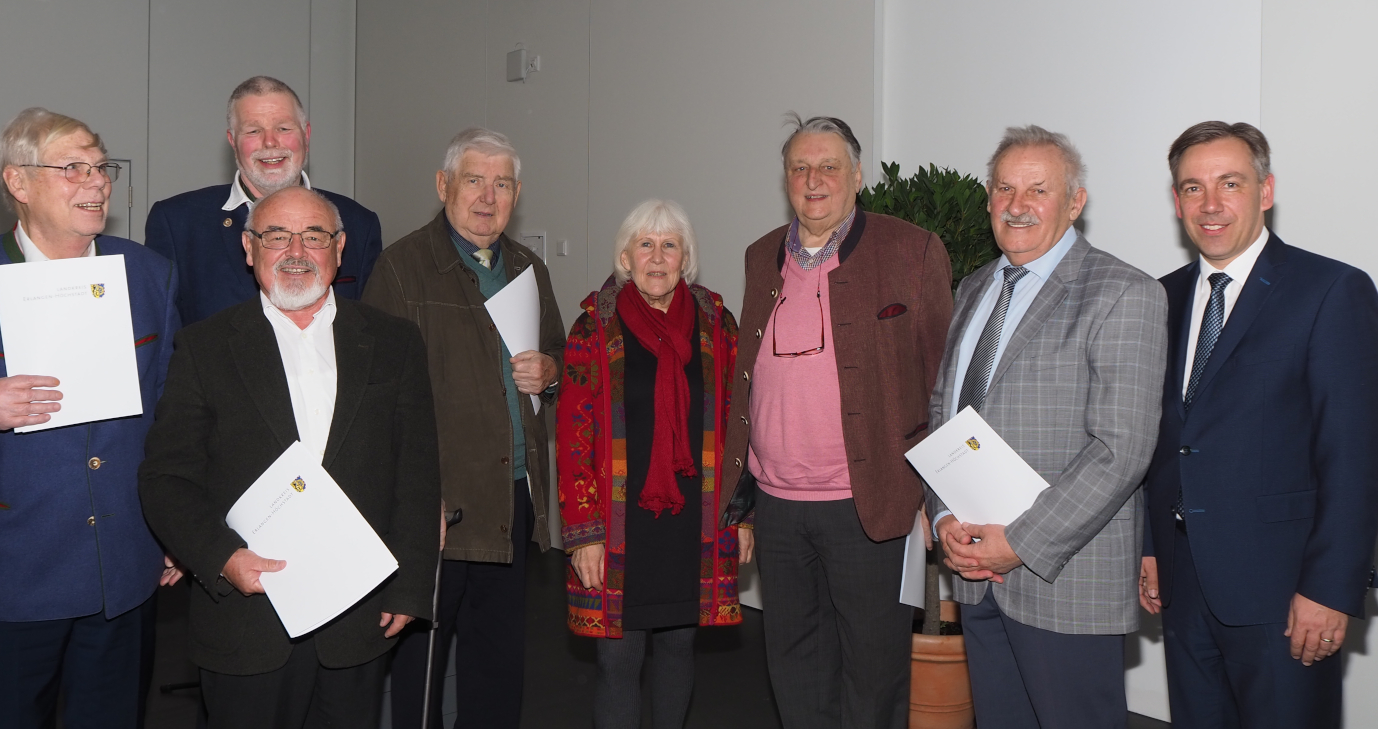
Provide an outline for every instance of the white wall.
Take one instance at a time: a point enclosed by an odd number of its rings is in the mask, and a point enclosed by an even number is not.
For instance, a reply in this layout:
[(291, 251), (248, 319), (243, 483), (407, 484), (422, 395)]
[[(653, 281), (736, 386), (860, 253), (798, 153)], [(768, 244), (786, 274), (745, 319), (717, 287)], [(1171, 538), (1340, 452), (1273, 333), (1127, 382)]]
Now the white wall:
[[(609, 275), (613, 235), (634, 204), (651, 196), (670, 197), (687, 206), (702, 248), (701, 282), (723, 294), (732, 310), (740, 306), (745, 245), (788, 219), (778, 155), (783, 112), (826, 113), (849, 119), (869, 152), (873, 126), (873, 16), (870, 9), (812, 0), (741, 3), (719, 0), (689, 3), (618, 0), (528, 0), (498, 4), (431, 0), (397, 8), (383, 0), (359, 2), (357, 175), (360, 200), (378, 209), (389, 242), (421, 225), (439, 210), (432, 178), (448, 138), (467, 124), (486, 124), (511, 136), (523, 159), (523, 189), (513, 226), (519, 232), (546, 231), (552, 241), (569, 240), (569, 257), (548, 256), (567, 325), (572, 323), (580, 299)], [(523, 83), (505, 82), (505, 54), (519, 44), (542, 57), (542, 68)], [(804, 70), (796, 57), (767, 50), (796, 38), (809, 48), (845, 49)]]
[[(884, 0), (882, 42), (881, 155), (909, 171), (932, 162), (984, 178), (985, 164), (1005, 126), (1035, 123), (1071, 136), (1089, 166), (1085, 232), (1092, 243), (1159, 277), (1190, 260), (1191, 254), (1173, 212), (1165, 156), (1171, 141), (1190, 124), (1211, 118), (1259, 125), (1273, 144), (1277, 191), (1273, 229), (1292, 243), (1378, 273), (1378, 250), (1368, 244), (1363, 216), (1369, 206), (1367, 172), (1378, 165), (1378, 142), (1369, 130), (1378, 111), (1378, 53), (1367, 34), (1378, 19), (1378, 8), (1367, 2), (1292, 3), (1285, 0), (1164, 0), (1146, 5), (1067, 0), (1029, 14), (1025, 4), (1003, 0), (961, 4)], [(1128, 645), (1127, 687), (1132, 711), (1167, 719), (1166, 688), (1159, 623), (1151, 619)], [(1370, 725), (1378, 700), (1368, 689), (1378, 678), (1367, 622), (1352, 622), (1346, 661), (1346, 726)]]
[[(353, 192), (354, 114), (354, 0), (246, 0), (233, 4), (171, 0), (50, 0), (40, 3), (9, 3), (0, 26), (0, 66), (5, 76), (0, 100), (0, 125), (28, 106), (44, 106), (87, 122), (104, 140), (111, 157), (132, 160), (113, 191), (108, 233), (142, 240), (146, 211), (152, 202), (191, 189), (229, 181), (235, 166), (225, 138), (225, 102), (235, 85), (252, 74), (277, 75), (298, 90), (314, 119), (309, 171), (317, 185), (347, 194)], [(86, 42), (59, 49), (54, 38), (83, 38)], [(7, 229), (13, 220), (7, 211), (0, 211), (0, 225)]]

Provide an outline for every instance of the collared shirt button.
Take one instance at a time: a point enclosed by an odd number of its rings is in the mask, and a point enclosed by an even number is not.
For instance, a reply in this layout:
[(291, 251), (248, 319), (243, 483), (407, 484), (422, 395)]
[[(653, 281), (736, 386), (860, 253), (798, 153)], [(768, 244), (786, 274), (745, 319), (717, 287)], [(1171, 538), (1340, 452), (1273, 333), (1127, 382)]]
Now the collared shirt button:
[(89, 469), (94, 470), (98, 470), (104, 462), (98, 457), (91, 457), (87, 463)]
[(87, 524), (93, 526), (95, 525), (96, 520), (94, 516), (90, 516), (89, 518), (88, 516)]

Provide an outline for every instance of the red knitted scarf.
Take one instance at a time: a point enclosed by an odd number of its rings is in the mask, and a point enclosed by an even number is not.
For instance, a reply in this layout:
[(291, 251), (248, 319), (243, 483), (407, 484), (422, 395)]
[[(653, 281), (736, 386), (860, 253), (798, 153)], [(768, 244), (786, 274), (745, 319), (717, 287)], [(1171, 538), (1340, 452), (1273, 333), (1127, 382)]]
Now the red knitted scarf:
[(628, 282), (618, 294), (616, 309), (627, 328), (642, 346), (657, 357), (655, 388), (655, 418), (650, 465), (637, 505), (655, 512), (657, 518), (665, 507), (678, 515), (685, 503), (674, 474), (696, 475), (688, 438), (689, 388), (684, 370), (691, 358), (696, 316), (692, 295), (682, 279), (674, 291), (668, 312), (661, 312), (648, 304), (632, 282)]

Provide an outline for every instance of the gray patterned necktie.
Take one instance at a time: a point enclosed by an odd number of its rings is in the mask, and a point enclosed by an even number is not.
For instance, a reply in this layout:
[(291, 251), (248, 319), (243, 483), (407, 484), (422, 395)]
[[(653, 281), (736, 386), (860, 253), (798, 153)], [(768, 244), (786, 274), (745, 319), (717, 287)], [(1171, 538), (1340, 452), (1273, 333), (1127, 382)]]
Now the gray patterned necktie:
[(1004, 281), (997, 303), (979, 337), (965, 376), (958, 402), (958, 413), (969, 404), (978, 411), (982, 409), (987, 392), (987, 387), (995, 362), (995, 356), (1015, 286), (1028, 271), (1025, 267), (1007, 266), (1003, 269)]
[(1224, 297), (1226, 286), (1232, 281), (1231, 277), (1221, 271), (1210, 275), (1208, 279), (1211, 286), (1210, 298), (1203, 316), (1194, 357), (1192, 369), (1184, 397), (1184, 406), (1190, 408), (1206, 365), (1222, 330), (1224, 321)]
[[(1184, 407), (1189, 410), (1205, 368), (1215, 345), (1223, 328), (1224, 316), (1224, 292), (1232, 278), (1223, 272), (1212, 273), (1208, 278), (1211, 288), (1211, 293), (1207, 306), (1203, 315), (1190, 376), (1184, 397)], [(1178, 519), (1185, 519), (1185, 508), (1183, 492), (1179, 486), (1174, 512)]]

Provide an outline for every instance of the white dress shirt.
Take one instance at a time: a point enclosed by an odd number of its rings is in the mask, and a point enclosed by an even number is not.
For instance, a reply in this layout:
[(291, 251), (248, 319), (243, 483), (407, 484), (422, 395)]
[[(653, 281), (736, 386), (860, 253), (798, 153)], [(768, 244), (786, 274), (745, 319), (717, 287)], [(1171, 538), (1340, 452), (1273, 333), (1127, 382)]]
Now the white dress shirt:
[[(38, 262), (50, 260), (33, 242), (26, 233), (21, 223), (16, 225), (15, 233), (16, 241), (26, 262)], [(95, 255), (95, 244), (94, 238), (80, 257), (91, 257)]]
[(337, 387), (337, 368), (333, 332), (333, 321), (337, 311), (333, 289), (329, 289), (325, 303), (305, 329), (299, 328), (261, 292), (260, 297), (265, 316), (273, 327), (286, 376), (299, 440), (313, 452), (323, 457), (333, 417)]
[(1209, 302), (1211, 291), (1209, 276), (1222, 271), (1231, 278), (1224, 291), (1224, 313), (1222, 328), (1228, 319), (1243, 287), (1269, 237), (1269, 231), (1265, 226), (1257, 240), (1222, 270), (1215, 267), (1203, 257), (1199, 258), (1200, 269), (1190, 316), (1190, 325), (1182, 387), (1182, 392), (1184, 399), (1191, 374), (1204, 311)]
[[(247, 204), (251, 210), (255, 202), (245, 193), (239, 172), (237, 171), (231, 186), (230, 196), (222, 207), (223, 211), (232, 211), (243, 205)], [(307, 174), (304, 169), (301, 173), (302, 186), (308, 189), (313, 189)]]

